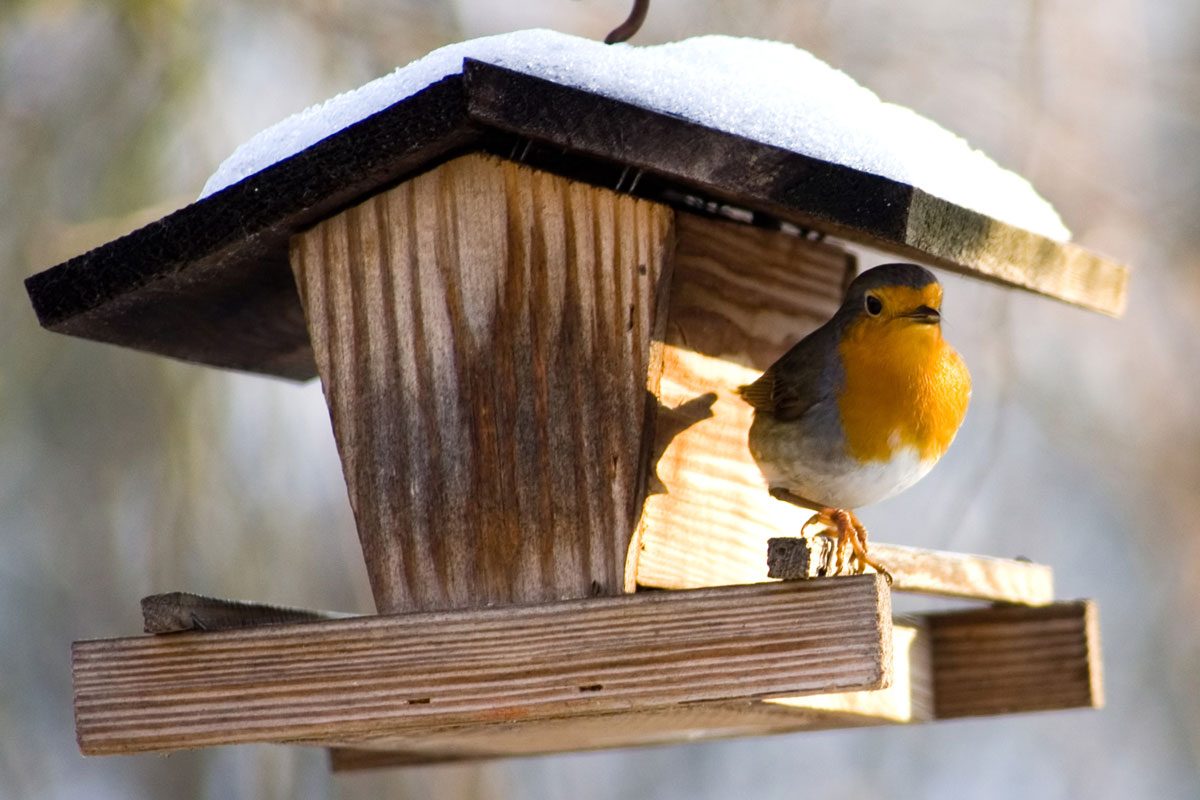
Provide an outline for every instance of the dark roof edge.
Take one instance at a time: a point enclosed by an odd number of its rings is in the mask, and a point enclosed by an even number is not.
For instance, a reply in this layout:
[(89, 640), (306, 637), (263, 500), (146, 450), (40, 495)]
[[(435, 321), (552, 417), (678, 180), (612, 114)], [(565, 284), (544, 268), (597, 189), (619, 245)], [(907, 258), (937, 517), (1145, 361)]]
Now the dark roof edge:
[(149, 283), (209, 263), (237, 259), (239, 249), (261, 237), (284, 238), (415, 172), (428, 168), (433, 160), (453, 149), (466, 149), (477, 136), (466, 117), (461, 75), (453, 75), (312, 145), (299, 152), (137, 230), (25, 279), (39, 321), (51, 328), (67, 318), (88, 311), (120, 293), (134, 291)]
[(205, 364), (297, 378), (315, 375), (303, 314), (286, 257), (289, 236), (357, 202), (462, 153), (483, 150), (576, 179), (687, 207), (679, 198), (717, 202), (822, 231), (900, 255), (1115, 314), (1123, 307), (1127, 270), (1077, 246), (1058, 243), (935, 198), (908, 185), (709, 128), (690, 121), (478, 61), (465, 60), (463, 74), (451, 76), (267, 168), (132, 233), (26, 279), (26, 286), (41, 324), (53, 330)]

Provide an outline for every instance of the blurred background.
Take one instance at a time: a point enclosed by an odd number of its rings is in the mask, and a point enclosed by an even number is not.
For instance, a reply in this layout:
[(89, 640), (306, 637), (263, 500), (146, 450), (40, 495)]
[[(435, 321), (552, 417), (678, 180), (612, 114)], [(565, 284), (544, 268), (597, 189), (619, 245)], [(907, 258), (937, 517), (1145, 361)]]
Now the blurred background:
[(1128, 316), (1120, 322), (973, 281), (947, 277), (947, 334), (970, 363), (977, 387), (966, 424), (944, 464), (912, 491), (862, 514), (881, 541), (1031, 558), (1055, 567), (1059, 596), (1098, 598), (1104, 639), (1107, 709), (490, 763), (331, 776), (321, 750), (258, 746), (156, 756), (83, 759), (74, 745), (68, 651), (72, 640), (135, 633), (141, 595), (178, 589), (303, 606), (371, 611), (370, 596), (319, 387), (218, 372), (43, 332), (20, 285), (23, 277), (190, 203), (216, 165), (242, 140), (294, 111), (362, 83), (452, 41), (535, 26), (599, 39), (628, 13), (627, 0), (446, 0), (222, 0), (0, 0), (0, 697), (0, 798), (107, 797), (719, 798), (748, 797), (1194, 798), (1200, 795), (1200, 637), (1191, 603), (1200, 603), (1200, 313), (1200, 4), (1182, 0), (978, 0), (753, 0), (655, 0), (637, 44), (715, 33), (782, 39), (810, 50), (889, 100), (914, 107), (1024, 175), (1057, 206), (1078, 242), (1135, 266)]

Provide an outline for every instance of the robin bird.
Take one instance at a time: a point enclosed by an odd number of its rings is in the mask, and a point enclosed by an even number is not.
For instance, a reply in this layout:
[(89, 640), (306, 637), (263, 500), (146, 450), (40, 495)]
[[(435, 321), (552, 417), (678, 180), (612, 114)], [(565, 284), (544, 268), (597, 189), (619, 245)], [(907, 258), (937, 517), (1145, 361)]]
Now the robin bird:
[(913, 264), (887, 264), (863, 272), (849, 285), (844, 303), (829, 321), (800, 341), (752, 383), (738, 388), (737, 393), (755, 409), (748, 437), (749, 450), (765, 476), (772, 497), (819, 511), (801, 529), (820, 523), (837, 534), (836, 570), (842, 572), (849, 544), (861, 572), (869, 565), (890, 579), (886, 569), (867, 554), (867, 532), (852, 510), (896, 495), (926, 475), (950, 446), (965, 416), (971, 393), (970, 375), (961, 357), (943, 338), (941, 328), (942, 287), (931, 272)]

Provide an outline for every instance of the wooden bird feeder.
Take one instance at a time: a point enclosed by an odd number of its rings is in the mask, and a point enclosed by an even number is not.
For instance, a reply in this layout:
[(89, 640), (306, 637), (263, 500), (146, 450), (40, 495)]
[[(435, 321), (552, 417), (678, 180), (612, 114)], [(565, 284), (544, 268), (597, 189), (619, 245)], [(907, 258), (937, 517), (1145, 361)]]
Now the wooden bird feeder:
[[(486, 63), (467, 61), (463, 70), (291, 157), (123, 238), (27, 279), (40, 322), (52, 330), (205, 364), (323, 383), (379, 616), (344, 618), (173, 594), (146, 599), (147, 630), (188, 632), (76, 643), (73, 652), (76, 731), (84, 754), (119, 754), (245, 742), (328, 745), (338, 770), (1099, 705), (1101, 696), (1095, 609), (1090, 602), (1054, 602), (1050, 568), (1033, 563), (876, 545), (874, 553), (894, 571), (894, 587), (877, 575), (821, 578), (822, 549), (800, 540), (774, 542), (771, 559), (782, 583), (767, 578), (768, 539), (795, 536), (806, 514), (770, 498), (744, 443), (751, 410), (731, 393), (834, 311), (857, 264), (848, 249), (822, 234), (1115, 315), (1124, 303), (1126, 270), (1076, 246), (1058, 243), (938, 199), (919, 189)], [(892, 619), (891, 590), (975, 598), (991, 605)]]

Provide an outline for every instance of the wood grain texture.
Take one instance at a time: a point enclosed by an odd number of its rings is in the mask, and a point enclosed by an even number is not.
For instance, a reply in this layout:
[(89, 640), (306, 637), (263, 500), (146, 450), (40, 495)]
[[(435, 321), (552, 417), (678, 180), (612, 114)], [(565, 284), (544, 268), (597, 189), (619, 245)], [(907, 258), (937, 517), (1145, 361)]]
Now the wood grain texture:
[(1007, 608), (955, 611), (896, 619), (893, 629), (894, 660), (891, 685), (884, 689), (753, 701), (705, 703), (641, 712), (509, 724), (485, 730), (460, 729), (424, 737), (404, 737), (374, 742), (371, 750), (345, 746), (332, 750), (333, 769), (349, 770), (607, 748), (664, 744), (882, 724), (909, 724), (964, 717), (1073, 708), (1095, 708), (1103, 704), (1096, 610), (1091, 602), (1066, 602), (1038, 608)]
[[(924, 549), (872, 542), (871, 552), (889, 571), (893, 578), (892, 590), (1028, 605), (1043, 605), (1053, 602), (1053, 573), (1050, 567), (1032, 562)], [(768, 577), (786, 580), (810, 578), (833, 574), (835, 555), (834, 539), (821, 535), (773, 538), (768, 541)]]
[[(763, 477), (745, 444), (753, 409), (732, 391), (739, 385), (751, 382), (788, 348), (835, 313), (854, 267), (853, 257), (835, 245), (680, 213), (663, 360), (652, 475), (638, 535), (637, 581), (640, 585), (669, 589), (757, 582), (773, 577), (768, 571), (769, 540), (795, 537), (812, 512), (770, 497)], [(896, 590), (1028, 604), (1048, 603), (1053, 599), (1052, 571), (1045, 565), (872, 543), (872, 552), (893, 572)], [(816, 575), (821, 565), (817, 558), (806, 574)], [(873, 530), (873, 541), (886, 531)], [(815, 537), (821, 547), (830, 540)]]
[(829, 721), (841, 723), (829, 727), (848, 727), (862, 725), (917, 723), (931, 721), (934, 716), (930, 641), (922, 618), (918, 617), (894, 618), (892, 638), (893, 659), (891, 685), (878, 689), (769, 699), (761, 702), (790, 709), (818, 713)]
[(190, 633), (75, 643), (73, 650), (74, 701), (77, 737), (84, 754), (147, 752), (240, 742), (293, 741), (348, 744), (478, 725), (675, 706), (684, 703), (881, 687), (889, 683), (892, 658), (889, 593), (878, 575), (682, 592), (659, 592), (539, 605), (365, 618), (210, 633)]
[(637, 580), (641, 585), (671, 589), (766, 581), (767, 539), (797, 533), (809, 515), (793, 505), (772, 499), (745, 442), (753, 409), (733, 393), (736, 386), (752, 381), (794, 342), (827, 320), (839, 306), (854, 264), (852, 256), (840, 248), (781, 233), (680, 213), (662, 370), (651, 482), (640, 523)]
[(332, 218), (294, 239), (292, 256), (377, 605), (381, 613), (618, 594), (626, 590), (626, 558), (640, 503), (648, 383), (656, 380), (652, 341), (670, 264), (673, 216), (671, 209), (485, 156), (459, 158)]
[(331, 764), (335, 772), (626, 747), (639, 747), (787, 733), (892, 724), (909, 724), (930, 721), (933, 712), (928, 639), (920, 619), (898, 619), (893, 628), (893, 663), (891, 684), (885, 689), (800, 696), (756, 701), (720, 701), (570, 718), (522, 721), (482, 728), (466, 728), (371, 742), (368, 746), (346, 746), (331, 748)]
[(934, 656), (933, 683), (936, 715), (938, 719), (1073, 708), (1097, 708), (1103, 706), (1103, 692), (1098, 613), (1093, 601), (1062, 602), (1039, 608), (1002, 607), (963, 612), (927, 615), (927, 623)]

